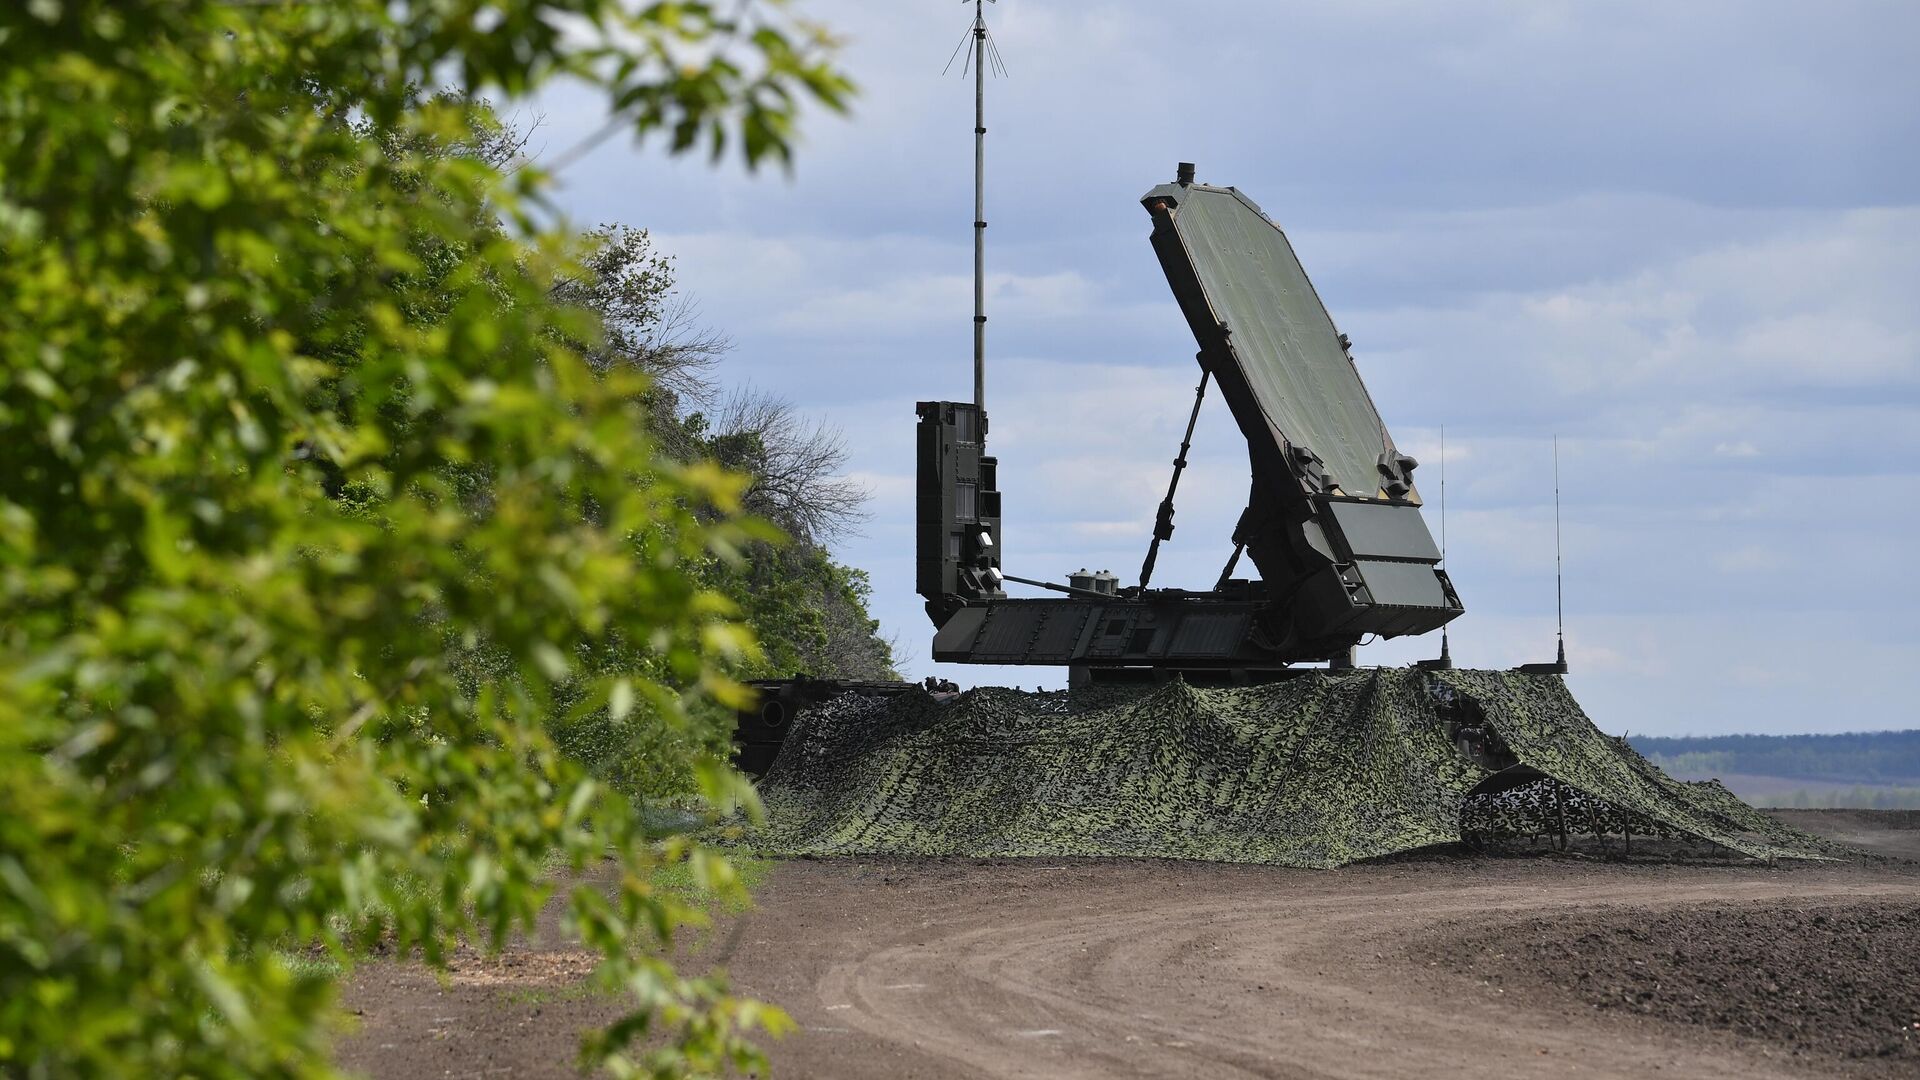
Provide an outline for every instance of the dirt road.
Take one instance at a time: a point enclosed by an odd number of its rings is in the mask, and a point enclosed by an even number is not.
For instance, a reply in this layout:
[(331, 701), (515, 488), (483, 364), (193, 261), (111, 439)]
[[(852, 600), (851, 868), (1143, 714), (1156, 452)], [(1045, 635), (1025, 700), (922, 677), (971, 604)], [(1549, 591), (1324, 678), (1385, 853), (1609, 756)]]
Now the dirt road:
[[(1604, 1012), (1573, 996), (1465, 975), (1431, 959), (1449, 943), (1555, 914), (1618, 908), (1668, 911), (1706, 904), (1802, 907), (1873, 901), (1920, 905), (1920, 877), (1903, 864), (1761, 867), (1601, 864), (1562, 859), (1426, 858), (1325, 872), (1180, 863), (1078, 862), (797, 861), (777, 866), (734, 940), (730, 966), (740, 990), (783, 1005), (803, 1029), (771, 1048), (777, 1076), (796, 1077), (1751, 1077), (1830, 1075), (1892, 1076), (1890, 1062), (1795, 1056), (1789, 1047), (1732, 1033)], [(425, 975), (389, 964), (362, 970), (346, 998), (363, 1012), (364, 1029), (345, 1046), (344, 1063), (383, 1078), (453, 1075), (568, 1076), (576, 1030), (612, 1017), (616, 1004), (566, 990), (579, 973), (562, 950), (525, 949), (502, 964), (474, 966), (443, 990)]]
[[(1729, 1036), (1622, 1024), (1576, 1004), (1520, 1000), (1416, 961), (1418, 946), (1524, 916), (1606, 904), (1652, 909), (1712, 901), (1787, 902), (1893, 896), (1920, 902), (1920, 882), (1872, 880), (1830, 872), (1598, 867), (1508, 862), (1486, 869), (1427, 863), (1312, 873), (1164, 864), (849, 867), (831, 864), (792, 868), (776, 878), (765, 911), (783, 916), (779, 934), (750, 935), (735, 970), (743, 986), (786, 1005), (806, 1031), (777, 1049), (775, 1060), (787, 1074), (812, 1076), (1473, 1077), (1568, 1075), (1594, 1077), (1751, 1077), (1794, 1074)], [(809, 947), (776, 960), (775, 949), (796, 941)]]

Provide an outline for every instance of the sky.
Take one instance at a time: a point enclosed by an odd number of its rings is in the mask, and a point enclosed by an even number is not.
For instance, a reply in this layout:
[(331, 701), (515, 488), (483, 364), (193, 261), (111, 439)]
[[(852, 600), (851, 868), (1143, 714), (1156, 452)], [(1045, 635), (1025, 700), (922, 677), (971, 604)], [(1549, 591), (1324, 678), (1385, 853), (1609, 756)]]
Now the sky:
[[(1429, 526), (1437, 535), (1441, 429), (1445, 428), (1447, 566), (1468, 610), (1452, 625), (1451, 652), (1461, 666), (1504, 667), (1553, 657), (1555, 621), (1554, 437), (1558, 437), (1569, 685), (1603, 730), (1644, 734), (1788, 733), (1920, 727), (1920, 482), (1920, 5), (1904, 0), (1566, 3), (1556, 0), (1091, 2), (1000, 0), (987, 14), (1010, 74), (987, 85), (988, 403), (1004, 498), (1003, 566), (1021, 576), (1058, 579), (1081, 566), (1135, 580), (1198, 378), (1194, 343), (1149, 246), (1140, 196), (1192, 160), (1203, 183), (1238, 186), (1288, 232), (1399, 446), (1419, 458)], [(972, 83), (942, 69), (972, 15), (958, 2), (799, 2), (845, 40), (842, 63), (862, 88), (849, 117), (810, 112), (791, 174), (665, 157), (658, 144), (611, 140), (562, 172), (557, 204), (578, 226), (617, 221), (650, 229), (706, 323), (733, 339), (720, 379), (780, 395), (845, 434), (849, 473), (869, 490), (868, 517), (836, 555), (871, 574), (875, 610), (911, 678), (936, 673), (964, 684), (1063, 685), (1063, 669), (936, 666), (911, 564), (914, 401), (971, 397)], [(1217, 576), (1248, 487), (1245, 443), (1217, 396), (1206, 404), (1154, 583), (1204, 588)], [(533, 152), (558, 154), (604, 122), (603, 105), (564, 86), (536, 101)], [(1400, 664), (1438, 652), (1438, 635), (1363, 646), (1362, 664)]]

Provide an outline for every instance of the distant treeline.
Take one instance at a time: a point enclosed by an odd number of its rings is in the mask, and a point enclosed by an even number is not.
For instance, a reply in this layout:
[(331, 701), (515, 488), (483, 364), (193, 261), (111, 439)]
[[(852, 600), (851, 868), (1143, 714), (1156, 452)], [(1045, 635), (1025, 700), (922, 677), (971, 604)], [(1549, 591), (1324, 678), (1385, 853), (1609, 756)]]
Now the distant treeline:
[(1667, 772), (1683, 775), (1712, 775), (1743, 774), (1818, 781), (1838, 785), (1920, 785), (1920, 730), (1901, 731), (1791, 736), (1747, 735), (1678, 738), (1631, 736), (1630, 743)]
[(1855, 787), (1806, 790), (1748, 796), (1747, 801), (1757, 806), (1782, 808), (1817, 809), (1836, 808), (1890, 810), (1920, 810), (1920, 787)]

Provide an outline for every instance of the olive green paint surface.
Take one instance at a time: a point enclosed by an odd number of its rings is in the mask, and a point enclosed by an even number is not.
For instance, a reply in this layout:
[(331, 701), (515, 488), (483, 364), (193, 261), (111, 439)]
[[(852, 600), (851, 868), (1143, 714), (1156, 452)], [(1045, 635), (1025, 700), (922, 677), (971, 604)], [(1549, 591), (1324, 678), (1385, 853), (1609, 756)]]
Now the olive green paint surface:
[(1310, 448), (1321, 457), (1327, 470), (1349, 495), (1373, 497), (1379, 486), (1378, 459), (1388, 445), (1383, 422), (1339, 340), (1337, 330), (1283, 231), (1237, 191), (1195, 185), (1181, 192), (1173, 219), (1216, 319), (1229, 327), (1228, 343), (1268, 421), (1288, 442)]
[(1673, 829), (1754, 857), (1824, 857), (1822, 845), (1739, 804), (1723, 787), (1672, 781), (1621, 741), (1596, 730), (1557, 677), (1502, 672), (1377, 669), (1309, 674), (1261, 687), (1211, 690), (1176, 682), (1147, 692), (1026, 693), (1002, 688), (978, 688), (945, 705), (917, 692), (890, 699), (844, 699), (801, 716), (761, 789), (770, 820), (750, 845), (768, 855), (897, 854), (965, 856), (1140, 856), (1330, 868), (1358, 860), (1461, 840), (1461, 805), (1490, 772), (1457, 750), (1452, 727), (1465, 709), (1498, 734), (1522, 762), (1572, 787)]

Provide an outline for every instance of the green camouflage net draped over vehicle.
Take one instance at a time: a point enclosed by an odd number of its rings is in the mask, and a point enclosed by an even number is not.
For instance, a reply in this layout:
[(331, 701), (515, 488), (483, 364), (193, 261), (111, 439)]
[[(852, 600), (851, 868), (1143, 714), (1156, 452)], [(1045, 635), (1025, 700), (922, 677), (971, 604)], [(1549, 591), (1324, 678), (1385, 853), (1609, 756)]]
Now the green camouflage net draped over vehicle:
[(1612, 822), (1648, 821), (1647, 831), (1692, 836), (1753, 857), (1823, 857), (1818, 842), (1770, 821), (1719, 788), (1676, 782), (1587, 720), (1558, 677), (1501, 672), (1373, 669), (1310, 673), (1259, 687), (1216, 689), (1173, 683), (1146, 691), (1103, 690), (1041, 693), (982, 687), (945, 704), (918, 692), (890, 698), (843, 697), (802, 715), (761, 788), (770, 823), (750, 843), (770, 855), (895, 854), (970, 856), (1137, 856), (1324, 867), (1462, 839), (1462, 810), (1506, 779), (1560, 782), (1609, 808)]

